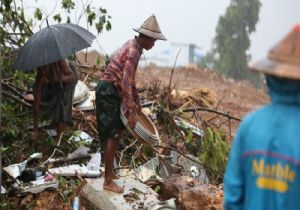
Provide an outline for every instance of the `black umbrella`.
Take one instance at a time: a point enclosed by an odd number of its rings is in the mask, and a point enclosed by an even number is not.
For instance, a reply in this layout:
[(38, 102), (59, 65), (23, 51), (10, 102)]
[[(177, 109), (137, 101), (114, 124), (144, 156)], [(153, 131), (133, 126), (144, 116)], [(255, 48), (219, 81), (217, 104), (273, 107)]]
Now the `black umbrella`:
[(63, 24), (57, 24), (49, 26), (32, 35), (32, 37), (26, 42), (22, 48), (21, 48), (15, 63), (15, 68), (23, 70), (30, 70), (40, 66), (54, 62), (65, 58), (82, 49), (89, 47), (93, 41), (96, 37), (91, 33), (85, 29), (77, 25), (69, 23)]

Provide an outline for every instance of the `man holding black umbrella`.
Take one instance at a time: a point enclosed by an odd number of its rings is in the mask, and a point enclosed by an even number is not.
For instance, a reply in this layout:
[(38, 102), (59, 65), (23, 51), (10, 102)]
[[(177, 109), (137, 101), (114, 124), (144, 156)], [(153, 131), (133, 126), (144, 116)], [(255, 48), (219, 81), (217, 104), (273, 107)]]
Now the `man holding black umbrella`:
[(38, 72), (37, 73), (34, 90), (34, 110), (33, 121), (34, 129), (32, 133), (32, 139), (36, 140), (38, 136), (38, 120), (40, 113), (40, 109), (42, 109), (42, 114), (47, 117), (51, 119), (52, 125), (56, 127), (57, 134), (56, 137), (56, 142), (59, 142), (61, 135), (67, 124), (72, 125), (72, 101), (76, 84), (78, 80), (77, 70), (75, 64), (71, 63), (66, 59), (42, 66), (37, 68)]
[(49, 25), (46, 18), (47, 26), (31, 36), (20, 50), (15, 63), (15, 68), (17, 69), (26, 71), (38, 68), (34, 92), (34, 130), (32, 133), (32, 138), (37, 140), (38, 134), (38, 117), (40, 113), (40, 107), (49, 119), (50, 118), (57, 128), (57, 141), (59, 140), (62, 132), (66, 124), (70, 124), (72, 119), (72, 99), (75, 86), (78, 80), (75, 66), (64, 59), (78, 51), (91, 46), (91, 44), (96, 37), (90, 32), (78, 25), (68, 23)]
[(100, 139), (105, 145), (104, 153), (105, 169), (105, 175), (103, 188), (110, 191), (118, 193), (122, 193), (123, 189), (112, 180), (116, 178), (113, 172), (113, 162), (120, 132), (123, 128), (123, 127), (120, 117), (120, 104), (123, 103), (124, 113), (128, 120), (128, 124), (133, 129), (137, 120), (137, 115), (141, 110), (141, 105), (135, 83), (135, 75), (139, 60), (143, 49), (148, 50), (154, 46), (156, 40), (167, 40), (161, 32), (157, 21), (154, 15), (153, 15), (144, 22), (140, 28), (134, 30), (140, 35), (126, 42), (115, 55), (110, 62), (96, 88), (96, 107), (97, 125)]

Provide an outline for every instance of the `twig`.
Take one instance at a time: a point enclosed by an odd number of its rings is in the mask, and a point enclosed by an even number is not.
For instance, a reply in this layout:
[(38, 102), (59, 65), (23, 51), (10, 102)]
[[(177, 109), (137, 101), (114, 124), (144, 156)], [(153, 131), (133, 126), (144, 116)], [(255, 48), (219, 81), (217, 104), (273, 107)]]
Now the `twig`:
[(144, 181), (140, 179), (136, 173), (133, 173), (132, 176), (135, 176), (131, 178), (135, 179), (141, 183), (144, 183)]
[(56, 147), (48, 159), (41, 164), (43, 165), (47, 164), (54, 155), (56, 151), (57, 151), (63, 154), (64, 156), (64, 154), (60, 149), (59, 151)]
[(171, 85), (172, 79), (176, 64), (178, 57), (181, 51), (181, 48), (180, 48), (176, 56), (174, 64), (172, 69), (170, 78), (168, 87), (170, 91), (171, 88)]
[(183, 139), (184, 139), (184, 136), (181, 130), (178, 125), (177, 125), (171, 112), (165, 111), (162, 107), (161, 112), (162, 123), (164, 123), (168, 126), (167, 127), (169, 133), (169, 129), (173, 128), (173, 131), (177, 131), (179, 136)]
[(180, 107), (179, 106), (178, 110), (182, 110), (183, 108), (187, 106), (191, 103), (192, 103), (192, 100), (188, 99), (188, 101)]
[(84, 77), (83, 83), (86, 83), (86, 81), (90, 75), (89, 74), (88, 72), (85, 78)]
[(61, 143), (62, 135), (63, 137), (64, 132), (62, 132), (59, 137), (59, 139), (57, 143), (56, 147), (59, 147)]
[(197, 107), (193, 108), (189, 108), (183, 109), (183, 112), (190, 112), (201, 111), (205, 111), (215, 113), (229, 118), (232, 119), (239, 121), (241, 121), (241, 119), (231, 116), (227, 113), (226, 114), (219, 111), (218, 111), (211, 109), (203, 107)]
[(119, 167), (121, 167), (121, 164), (124, 152), (129, 148), (134, 145), (137, 141), (137, 138), (134, 142), (129, 145), (128, 145), (121, 151), (119, 163)]
[(6, 78), (2, 78), (2, 82), (7, 82), (13, 80), (15, 78), (12, 76)]
[(216, 111), (217, 110), (222, 101), (225, 97), (224, 95), (217, 103), (215, 107)]
[(143, 145), (141, 144), (136, 151), (132, 157), (132, 161), (133, 167), (135, 170), (136, 168), (135, 160)]
[(97, 135), (98, 133), (98, 132), (96, 128), (95, 128), (91, 122), (88, 123), (88, 124)]
[(29, 107), (32, 107), (32, 105), (24, 101), (23, 101), (17, 97), (7, 92), (2, 90), (2, 93), (7, 96), (10, 97), (15, 100)]
[(32, 113), (34, 111), (28, 111), (23, 113), (12, 115), (2, 116), (2, 118), (9, 118), (22, 117)]
[(19, 90), (19, 91), (28, 92), (28, 90), (20, 87), (12, 83), (8, 84), (12, 87), (13, 87)]
[(23, 98), (24, 98), (24, 95), (18, 91), (15, 87), (11, 86), (9, 83), (3, 82), (4, 87), (5, 86), (16, 93), (17, 95)]
[(158, 145), (154, 145), (154, 147), (158, 147), (164, 149), (171, 150), (175, 151), (183, 156), (188, 159), (194, 162), (203, 166), (203, 167), (207, 167), (206, 168), (211, 170), (215, 172), (220, 175), (222, 175), (222, 174), (208, 166), (202, 163), (187, 156), (183, 153), (179, 151), (178, 150), (173, 148), (165, 147)]
[(143, 153), (141, 153), (141, 155), (145, 162), (149, 161), (149, 157), (148, 157)]
[(218, 115), (214, 115), (214, 116), (207, 120), (208, 123), (209, 121), (209, 123), (213, 120), (214, 120), (219, 117)]
[(22, 24), (17, 21), (15, 21), (22, 29), (23, 27), (24, 32), (25, 30), (24, 24), (26, 27), (26, 28), (30, 34), (34, 34), (33, 33), (27, 22), (23, 17), (24, 16), (20, 16), (19, 13), (16, 12), (16, 14), (20, 20), (22, 20), (24, 25), (22, 27)]
[(200, 128), (200, 122), (203, 126), (204, 124), (206, 128), (207, 126), (207, 122), (204, 121), (198, 113), (196, 110), (194, 113), (193, 111), (193, 117), (195, 118), (197, 125), (198, 128)]
[(56, 165), (60, 164), (65, 163), (75, 162), (79, 160), (85, 160), (89, 158), (91, 158), (91, 156), (89, 155), (85, 155), (83, 156), (82, 156), (74, 158), (60, 158), (56, 160), (50, 162), (48, 161), (49, 162), (44, 162), (44, 164), (52, 164)]

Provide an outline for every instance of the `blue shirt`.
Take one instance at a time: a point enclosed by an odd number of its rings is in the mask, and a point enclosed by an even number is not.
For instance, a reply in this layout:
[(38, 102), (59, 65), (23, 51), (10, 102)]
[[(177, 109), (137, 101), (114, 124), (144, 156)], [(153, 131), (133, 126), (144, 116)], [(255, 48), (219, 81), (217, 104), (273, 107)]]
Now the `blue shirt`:
[(300, 81), (286, 79), (282, 79), (272, 76), (267, 76), (267, 81), (272, 102), (244, 118), (238, 130), (237, 135), (232, 144), (224, 179), (224, 206), (225, 210), (247, 209), (256, 210), (280, 210), (284, 209), (289, 210), (300, 209)]

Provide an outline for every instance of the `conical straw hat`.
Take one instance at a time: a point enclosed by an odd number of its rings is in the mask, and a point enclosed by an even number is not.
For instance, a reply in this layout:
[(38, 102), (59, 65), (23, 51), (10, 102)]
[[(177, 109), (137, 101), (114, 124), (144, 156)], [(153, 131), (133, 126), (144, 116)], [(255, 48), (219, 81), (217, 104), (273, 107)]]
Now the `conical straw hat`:
[(300, 25), (298, 24), (274, 47), (270, 50), (268, 54), (268, 58), (266, 58), (251, 65), (250, 64), (250, 69), (256, 71), (281, 77), (300, 80)]
[(163, 35), (161, 31), (158, 23), (156, 19), (155, 15), (151, 15), (139, 28), (132, 29), (135, 30), (137, 32), (153, 38), (159, 40), (166, 40), (165, 36)]

